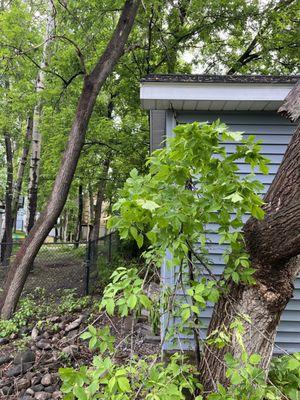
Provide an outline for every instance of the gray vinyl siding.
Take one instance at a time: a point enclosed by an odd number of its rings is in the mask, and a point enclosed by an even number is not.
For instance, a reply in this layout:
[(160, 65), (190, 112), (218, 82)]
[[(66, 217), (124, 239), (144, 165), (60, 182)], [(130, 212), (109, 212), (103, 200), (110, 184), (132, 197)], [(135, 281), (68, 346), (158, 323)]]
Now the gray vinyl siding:
[[(257, 172), (257, 177), (264, 185), (264, 190), (262, 194), (266, 192), (270, 185), (275, 175), (280, 164), (287, 146), (293, 133), (295, 126), (273, 112), (222, 112), (178, 112), (175, 117), (177, 124), (188, 123), (195, 121), (213, 121), (219, 118), (228, 125), (231, 130), (245, 132), (245, 136), (255, 135), (258, 140), (262, 140), (262, 153), (266, 155), (270, 161), (270, 173), (266, 176)], [(300, 351), (300, 276), (295, 283), (294, 297), (289, 302), (283, 314), (279, 325), (274, 352), (278, 354), (283, 351), (294, 352)], [(224, 250), (224, 246), (218, 244), (218, 236), (216, 232), (209, 235), (209, 241), (208, 245), (210, 253), (210, 258), (214, 265), (213, 271), (217, 276), (222, 273), (224, 266), (222, 258), (222, 254)], [(169, 342), (165, 343), (164, 350), (193, 349), (193, 337), (181, 335), (173, 343)], [(174, 284), (174, 271), (170, 271), (165, 265), (162, 268), (162, 277), (165, 284), (170, 285)], [(203, 333), (205, 337), (205, 328), (208, 324), (212, 311), (212, 307), (210, 304), (207, 309), (202, 313), (201, 320), (204, 326)], [(250, 171), (249, 166), (242, 162), (237, 162), (241, 175), (247, 175)], [(173, 115), (169, 114), (166, 114), (166, 126), (172, 126), (172, 121)], [(227, 142), (226, 147), (228, 152), (233, 153), (235, 146), (233, 143)], [(166, 329), (167, 321), (167, 317), (165, 314), (162, 321), (162, 330)], [(171, 129), (167, 129), (167, 137), (172, 135)], [(170, 324), (177, 322), (173, 320), (168, 323)], [(178, 298), (182, 297), (182, 294), (178, 293)], [(213, 225), (208, 228), (213, 230)], [(249, 216), (245, 216), (245, 222)]]
[(151, 152), (164, 146), (166, 127), (166, 111), (164, 110), (151, 110), (150, 113), (150, 150)]

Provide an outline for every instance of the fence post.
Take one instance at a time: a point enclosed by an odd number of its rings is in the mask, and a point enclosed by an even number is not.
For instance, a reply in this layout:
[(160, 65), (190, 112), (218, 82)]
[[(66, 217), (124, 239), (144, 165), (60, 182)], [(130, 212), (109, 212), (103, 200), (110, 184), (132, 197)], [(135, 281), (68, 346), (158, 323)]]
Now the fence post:
[(85, 288), (85, 295), (89, 295), (89, 289), (90, 273), (91, 255), (91, 240), (88, 240), (87, 242), (86, 255), (86, 261), (85, 263), (86, 267), (86, 271)]
[(110, 233), (109, 236), (109, 242), (108, 257), (108, 262), (111, 263), (112, 253), (112, 233)]

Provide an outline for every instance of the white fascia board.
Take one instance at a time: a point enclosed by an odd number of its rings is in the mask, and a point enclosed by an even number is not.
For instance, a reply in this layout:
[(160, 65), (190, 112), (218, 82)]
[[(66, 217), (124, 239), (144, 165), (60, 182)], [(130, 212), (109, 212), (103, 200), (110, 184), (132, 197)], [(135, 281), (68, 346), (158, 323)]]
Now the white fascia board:
[(173, 101), (180, 100), (209, 101), (276, 101), (282, 102), (294, 85), (287, 84), (241, 84), (235, 83), (231, 84), (225, 83), (208, 84), (202, 83), (179, 83), (157, 82), (142, 82), (140, 92), (140, 97), (143, 105), (147, 108), (147, 104), (149, 100), (154, 100), (158, 103), (162, 100)]

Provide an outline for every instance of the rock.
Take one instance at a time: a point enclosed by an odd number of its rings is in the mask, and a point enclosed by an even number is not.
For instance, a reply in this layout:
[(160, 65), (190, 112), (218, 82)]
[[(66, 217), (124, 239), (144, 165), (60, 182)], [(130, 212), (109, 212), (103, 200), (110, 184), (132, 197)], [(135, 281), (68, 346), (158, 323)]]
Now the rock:
[(71, 331), (67, 333), (67, 334), (64, 338), (65, 341), (71, 341), (75, 339), (78, 334), (78, 330), (77, 329), (72, 331)]
[(78, 347), (74, 345), (70, 345), (65, 347), (62, 349), (62, 352), (66, 354), (73, 355), (74, 352), (77, 348)]
[(46, 340), (44, 339), (42, 339), (36, 343), (36, 347), (43, 350), (49, 350), (51, 347), (50, 343)]
[(14, 391), (12, 386), (3, 386), (1, 390), (3, 395), (8, 396), (14, 393), (12, 392)]
[(14, 358), (10, 355), (4, 355), (0, 357), (0, 366), (9, 362)]
[(52, 381), (52, 377), (51, 374), (48, 373), (44, 375), (41, 380), (41, 384), (45, 386), (47, 386), (51, 385)]
[(47, 331), (43, 333), (42, 336), (43, 338), (48, 339), (49, 339), (50, 336), (49, 331), (48, 333)]
[(60, 321), (61, 318), (58, 316), (54, 316), (47, 319), (49, 320), (47, 321), (55, 323)]
[(0, 345), (4, 345), (8, 343), (10, 341), (6, 338), (0, 338)]
[(62, 399), (62, 395), (60, 391), (55, 391), (52, 395), (52, 399), (57, 400)]
[(26, 351), (18, 353), (15, 357), (13, 362), (14, 362), (15, 365), (23, 363), (34, 363), (35, 361), (35, 353), (31, 350), (26, 350)]
[(39, 332), (37, 328), (35, 326), (32, 330), (31, 334), (31, 338), (34, 340), (36, 340), (38, 338), (39, 334)]
[(32, 363), (24, 363), (12, 367), (8, 369), (7, 374), (8, 377), (12, 377), (17, 376), (23, 374), (29, 369), (32, 367)]
[(21, 337), (27, 334), (29, 331), (28, 327), (24, 326), (22, 327), (21, 327), (18, 333), (19, 336)]
[(80, 315), (78, 318), (66, 326), (65, 331), (68, 332), (69, 332), (79, 327), (84, 317), (83, 315)]
[(148, 343), (159, 343), (161, 339), (161, 337), (159, 336), (152, 336), (148, 335), (147, 337), (146, 335), (144, 341)]
[(33, 377), (32, 377), (31, 381), (31, 385), (34, 386), (40, 383), (41, 382), (41, 378), (42, 378), (41, 374), (37, 374)]
[(44, 390), (44, 386), (41, 384), (36, 384), (38, 385), (31, 386), (31, 389), (35, 392), (42, 392)]
[(55, 387), (53, 386), (48, 386), (44, 388), (45, 392), (50, 393), (56, 392), (55, 391)]
[(30, 388), (29, 387), (26, 391), (26, 395), (27, 394), (31, 396), (34, 396), (35, 392)]
[(17, 389), (19, 391), (29, 388), (30, 384), (30, 381), (28, 379), (24, 378), (23, 378), (19, 380), (15, 383), (16, 390)]
[(17, 333), (13, 333), (8, 337), (12, 340), (13, 340), (17, 338), (18, 336), (18, 334)]
[(40, 400), (46, 400), (51, 398), (52, 397), (50, 393), (44, 392), (36, 392), (35, 395), (35, 399)]
[(33, 397), (27, 394), (24, 395), (20, 397), (19, 396), (19, 400), (33, 400)]

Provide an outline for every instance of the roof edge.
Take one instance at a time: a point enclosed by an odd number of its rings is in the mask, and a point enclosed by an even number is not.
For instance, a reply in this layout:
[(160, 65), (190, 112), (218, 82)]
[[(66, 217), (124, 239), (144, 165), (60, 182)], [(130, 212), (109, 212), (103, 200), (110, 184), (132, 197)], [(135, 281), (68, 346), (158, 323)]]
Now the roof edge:
[(296, 84), (299, 79), (300, 79), (300, 75), (218, 75), (196, 74), (150, 74), (141, 79), (142, 84), (143, 83), (147, 82), (168, 83), (166, 82), (175, 83), (232, 83), (247, 84), (251, 83), (258, 84)]

